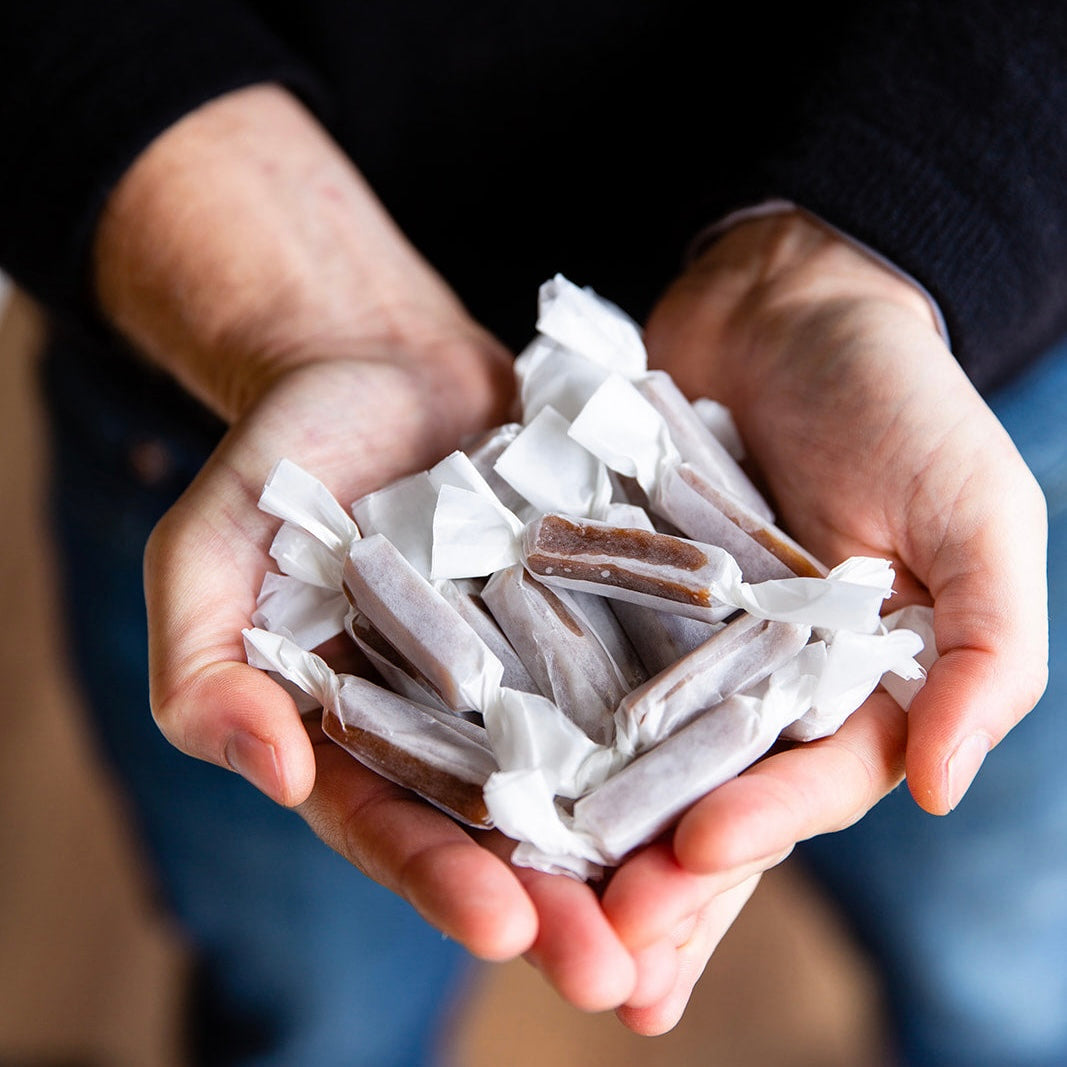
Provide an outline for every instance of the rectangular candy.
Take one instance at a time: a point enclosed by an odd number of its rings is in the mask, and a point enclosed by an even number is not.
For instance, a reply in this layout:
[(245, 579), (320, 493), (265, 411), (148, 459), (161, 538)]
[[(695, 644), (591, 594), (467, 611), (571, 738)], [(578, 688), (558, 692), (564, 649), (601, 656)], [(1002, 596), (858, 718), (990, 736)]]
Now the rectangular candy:
[(354, 605), (393, 648), (401, 651), (419, 674), (426, 679), (447, 706), (457, 711), (482, 710), (501, 685), (503, 665), (457, 612), (384, 536), (378, 534), (353, 542), (344, 567), (344, 585)]
[(497, 768), (490, 749), (472, 739), (462, 726), (447, 723), (413, 702), (355, 676), (344, 676), (337, 707), (324, 710), (323, 729), (328, 736), (371, 769), (399, 785), (408, 788), (468, 825), (487, 826), (490, 822), (483, 797), (484, 783)]
[(729, 579), (732, 562), (723, 550), (664, 534), (557, 515), (544, 515), (528, 525), (523, 533), (522, 554), (529, 571), (551, 585), (625, 599), (659, 609), (668, 609), (706, 621), (718, 622), (735, 611), (713, 595), (712, 587)]
[(618, 863), (634, 849), (652, 840), (702, 796), (742, 772), (772, 746), (783, 724), (763, 716), (758, 699), (736, 695), (698, 718), (669, 738), (638, 757), (574, 804), (573, 831), (590, 836), (610, 863)]
[(597, 744), (610, 744), (614, 732), (613, 713), (628, 689), (625, 678), (578, 607), (565, 591), (554, 591), (536, 580), (518, 564), (494, 575), (483, 590), (483, 599), (541, 690)]
[(615, 714), (619, 736), (627, 738), (635, 750), (640, 751), (651, 747), (677, 731), (703, 711), (756, 684), (797, 654), (808, 641), (811, 627), (760, 619), (743, 612), (701, 645), (625, 696)]

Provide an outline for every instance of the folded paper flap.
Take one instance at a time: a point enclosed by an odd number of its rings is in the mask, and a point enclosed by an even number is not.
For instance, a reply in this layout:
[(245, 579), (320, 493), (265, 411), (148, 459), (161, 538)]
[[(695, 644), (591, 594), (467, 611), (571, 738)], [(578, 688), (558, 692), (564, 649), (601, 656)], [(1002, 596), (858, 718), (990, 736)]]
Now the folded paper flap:
[(335, 707), (340, 686), (339, 678), (322, 658), (301, 648), (294, 642), (280, 635), (258, 628), (247, 628), (242, 631), (248, 663), (257, 668), (279, 674), (314, 698), (324, 707)]
[(556, 795), (571, 798), (579, 796), (610, 775), (618, 765), (618, 754), (611, 748), (593, 741), (551, 701), (541, 696), (502, 688), (498, 700), (485, 716), (486, 729), (498, 764), (503, 771), (538, 769), (551, 784)]
[(568, 420), (575, 418), (611, 371), (606, 368), (540, 336), (526, 348), (516, 361), (515, 368), (519, 389), (523, 422), (528, 423), (545, 407), (550, 406)]
[(452, 486), (443, 486), (439, 492), (433, 518), (433, 558), (431, 574), (435, 580), (454, 578), (483, 577), (519, 562), (519, 538), (523, 529), (523, 523), (494, 498)]
[(432, 546), (431, 516), (438, 490), (431, 482), (426, 472), (420, 472), (365, 495), (352, 503), (352, 511), (365, 537), (376, 535), (385, 536), (419, 573), (425, 576), (430, 574)]
[(303, 582), (336, 592), (341, 586), (344, 551), (324, 544), (319, 537), (290, 522), (283, 522), (276, 534), (268, 551), (282, 573)]
[(380, 534), (386, 537), (421, 575), (428, 577), (432, 574), (433, 516), (438, 494), (443, 486), (456, 487), (494, 501), (494, 492), (469, 458), (462, 452), (454, 451), (429, 470), (411, 475), (366, 495), (353, 503), (352, 510), (365, 536)]
[(618, 374), (612, 374), (605, 380), (571, 424), (570, 436), (615, 472), (635, 478), (647, 494), (653, 495), (664, 469), (681, 463), (681, 457), (673, 443), (668, 426), (662, 416), (638, 391), (633, 384)]
[(883, 624), (890, 632), (905, 629), (913, 633), (922, 644), (922, 648), (915, 655), (916, 664), (921, 668), (923, 673), (904, 677), (898, 672), (886, 674), (882, 680), (882, 685), (904, 710), (909, 710), (912, 702), (924, 684), (926, 671), (930, 669), (938, 657), (934, 627), (934, 613), (931, 607), (924, 605), (910, 605), (886, 615), (883, 619)]
[(264, 578), (252, 621), (257, 628), (286, 634), (303, 649), (314, 649), (342, 631), (349, 605), (346, 598), (337, 588), (329, 589), (307, 583), (287, 575), (268, 572)]
[(600, 517), (609, 506), (613, 489), (606, 466), (568, 435), (570, 424), (554, 407), (545, 406), (499, 456), (494, 468), (498, 475), (540, 512), (560, 511), (571, 514)]
[(525, 862), (542, 870), (569, 874), (584, 880), (596, 875), (605, 861), (603, 856), (589, 837), (570, 828), (568, 819), (556, 805), (552, 785), (537, 768), (495, 773), (485, 785), (485, 800), (495, 825), (511, 838), (524, 843), (527, 849)]
[(305, 530), (337, 555), (343, 555), (350, 543), (360, 537), (359, 528), (324, 485), (293, 462), (283, 458), (276, 463), (265, 485), (258, 504), (261, 510)]
[(591, 361), (630, 377), (643, 373), (647, 365), (647, 355), (639, 328), (633, 320), (615, 305), (599, 296), (589, 288), (580, 288), (558, 274), (542, 285), (539, 293), (537, 330), (543, 335)]

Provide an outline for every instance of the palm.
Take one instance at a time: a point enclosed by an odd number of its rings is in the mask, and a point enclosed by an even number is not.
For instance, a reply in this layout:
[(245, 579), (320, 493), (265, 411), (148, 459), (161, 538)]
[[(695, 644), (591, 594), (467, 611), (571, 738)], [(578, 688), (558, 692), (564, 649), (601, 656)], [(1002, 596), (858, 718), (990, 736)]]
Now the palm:
[[(932, 599), (940, 660), (906, 722), (883, 694), (873, 698), (837, 738), (777, 758), (711, 798), (683, 825), (679, 847), (708, 870), (725, 861), (733, 831), (719, 825), (735, 801), (764, 827), (755, 837), (772, 853), (805, 836), (852, 822), (899, 780), (905, 765), (913, 795), (928, 810), (945, 812), (960, 796), (946, 763), (964, 738), (976, 734), (994, 744), (1035, 701), (1043, 671), (1043, 518), (1040, 496), (1007, 436), (971, 387), (935, 332), (910, 309), (879, 299), (794, 300), (760, 321), (758, 329), (731, 333), (746, 340), (742, 351), (706, 343), (706, 337), (721, 338), (721, 301), (689, 283), (669, 294), (650, 324), (650, 348), (691, 394), (717, 395), (732, 406), (758, 475), (765, 481), (783, 523), (806, 546), (830, 565), (853, 553), (887, 556), (896, 562), (898, 602)], [(854, 768), (832, 790), (816, 784), (835, 752)], [(764, 810), (745, 791), (758, 785), (781, 792)], [(794, 815), (782, 814), (783, 789), (790, 791)], [(1014, 678), (1002, 670), (1007, 658), (1024, 668)], [(704, 857), (695, 843), (707, 835)]]
[[(426, 468), (468, 433), (499, 416), (509, 398), (440, 411), (440, 387), (404, 372), (402, 360), (378, 358), (308, 366), (280, 381), (232, 430), (191, 487), (154, 533), (145, 565), (151, 631), (153, 708), (163, 730), (184, 751), (221, 763), (241, 761), (240, 770), (280, 803), (296, 806), (315, 833), (372, 878), (406, 898), (433, 924), (483, 958), (504, 959), (528, 951), (565, 997), (586, 1010), (610, 1008), (634, 996), (641, 969), (646, 999), (672, 980), (672, 961), (661, 952), (641, 966), (611, 928), (592, 889), (571, 879), (512, 869), (505, 859), (512, 846), (497, 834), (472, 834), (414, 796), (361, 766), (324, 736), (315, 723), (303, 723), (288, 696), (265, 675), (245, 664), (240, 632), (248, 623), (264, 571), (272, 565), (267, 552), (277, 524), (255, 508), (261, 487), (274, 461), (285, 455), (318, 473), (340, 500), (348, 500), (412, 470)], [(235, 751), (233, 738), (252, 733), (261, 742)]]

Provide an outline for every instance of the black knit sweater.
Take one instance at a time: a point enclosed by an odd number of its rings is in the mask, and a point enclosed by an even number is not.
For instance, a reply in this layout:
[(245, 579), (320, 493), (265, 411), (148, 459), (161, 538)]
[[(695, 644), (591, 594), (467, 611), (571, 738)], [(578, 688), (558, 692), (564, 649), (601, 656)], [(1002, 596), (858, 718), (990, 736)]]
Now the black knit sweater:
[(152, 135), (206, 98), (254, 81), (282, 81), (309, 103), (360, 167), (403, 228), (484, 322), (515, 346), (531, 333), (537, 284), (557, 270), (598, 289), (640, 317), (676, 271), (693, 234), (732, 208), (773, 196), (794, 200), (881, 252), (928, 287), (945, 313), (957, 356), (980, 388), (1000, 382), (1067, 330), (1067, 6), (1060, 1), (797, 5), (796, 13), (771, 17), (763, 6), (629, 0), (457, 0), (435, 4), (420, 0), (158, 0), (150, 5), (127, 0), (6, 0), (0, 14), (0, 264), (72, 329), (88, 329), (92, 317), (86, 257), (98, 213), (110, 187)]

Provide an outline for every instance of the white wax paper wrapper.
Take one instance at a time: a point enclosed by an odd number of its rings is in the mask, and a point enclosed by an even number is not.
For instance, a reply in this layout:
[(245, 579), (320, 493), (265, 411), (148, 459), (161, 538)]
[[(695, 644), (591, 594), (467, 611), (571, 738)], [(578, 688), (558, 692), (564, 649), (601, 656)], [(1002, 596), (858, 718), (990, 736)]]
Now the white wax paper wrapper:
[(349, 605), (343, 594), (298, 580), (287, 575), (268, 572), (265, 576), (252, 620), (255, 626), (288, 636), (303, 649), (314, 649), (343, 630)]
[(456, 711), (481, 711), (494, 699), (502, 681), (503, 665), (476, 632), (430, 582), (381, 534), (374, 534), (353, 544), (346, 562), (345, 584), (357, 610), (365, 616), (375, 630), (424, 677), (447, 705)]
[[(561, 590), (551, 590), (531, 576), (522, 566), (516, 565), (494, 574), (483, 589), (483, 600), (528, 669), (538, 688), (594, 741), (609, 745), (614, 732), (612, 713), (629, 689), (628, 680), (597, 630), (571, 594)], [(610, 623), (622, 639), (618, 624), (611, 615)]]
[(558, 275), (541, 287), (539, 299), (538, 337), (518, 356), (515, 367), (519, 387), (524, 421), (528, 422), (549, 404), (569, 420), (577, 414), (609, 373), (616, 372), (630, 378), (645, 373), (647, 358), (638, 327), (624, 312), (589, 289), (581, 289)]
[(649, 748), (676, 732), (703, 711), (721, 703), (732, 695), (748, 690), (784, 664), (794, 659), (810, 638), (810, 627), (756, 619), (748, 614), (740, 614), (706, 642), (624, 697), (616, 710), (617, 746), (628, 755)]
[(660, 413), (622, 375), (614, 374), (607, 378), (573, 421), (569, 432), (571, 437), (612, 469), (623, 475), (635, 478), (649, 496), (653, 497), (665, 469), (676, 466), (683, 461), (672, 440), (669, 428)]
[(694, 411), (708, 429), (724, 447), (734, 460), (740, 462), (745, 458), (746, 451), (732, 414), (726, 406), (719, 402), (707, 397), (696, 398), (692, 403)]
[(588, 835), (576, 832), (568, 825), (570, 821), (556, 806), (551, 785), (539, 770), (499, 772), (491, 776), (485, 787), (486, 803), (494, 823), (507, 836), (520, 843), (513, 852), (512, 859), (516, 864), (556, 874), (566, 874), (584, 881), (599, 875), (605, 860)]
[(861, 634), (842, 631), (827, 636), (825, 641), (814, 641), (794, 660), (780, 668), (773, 676), (780, 685), (806, 676), (810, 693), (810, 707), (782, 733), (789, 740), (810, 741), (833, 734), (874, 690), (877, 685), (894, 677), (918, 681), (924, 677), (924, 670), (913, 657), (922, 650), (922, 639), (911, 630), (899, 629), (891, 632)]
[(522, 430), (522, 423), (513, 422), (499, 426), (471, 442), (467, 447), (466, 452), (475, 468), (482, 476), (492, 491), (505, 507), (517, 514), (528, 505), (524, 498), (499, 476), (495, 470), (495, 463), (503, 452), (515, 439)]
[(539, 294), (538, 331), (564, 348), (569, 349), (591, 361), (630, 377), (644, 373), (647, 363), (647, 356), (639, 328), (626, 313), (588, 288), (579, 288), (558, 273), (554, 278), (542, 285)]
[(271, 545), (269, 552), (283, 574), (300, 581), (323, 589), (336, 591), (339, 587), (341, 560), (337, 547), (328, 547), (317, 538), (292, 522), (284, 522), (280, 527)]
[(433, 546), (431, 575), (435, 581), (451, 578), (483, 577), (520, 562), (519, 540), (525, 525), (494, 498), (446, 485), (440, 491), (433, 519)]
[(538, 337), (527, 346), (516, 360), (515, 367), (518, 380), (523, 421), (530, 422), (544, 407), (551, 407), (568, 419), (574, 419), (611, 371), (544, 337)]
[(888, 560), (868, 557), (851, 557), (831, 570), (827, 578), (789, 578), (751, 584), (740, 581), (740, 571), (722, 592), (724, 600), (758, 617), (805, 624), (817, 628), (872, 633), (879, 627), (879, 611), (884, 600), (891, 595), (894, 573)]
[(544, 406), (500, 456), (494, 467), (497, 474), (540, 512), (553, 512), (601, 518), (611, 503), (612, 486), (606, 466), (569, 436), (570, 422), (551, 406)]
[(269, 550), (283, 576), (266, 574), (257, 605), (256, 624), (290, 635), (302, 647), (310, 650), (341, 631), (348, 605), (340, 589), (343, 561), (350, 545), (361, 537), (357, 526), (322, 483), (290, 461), (283, 459), (276, 464), (267, 480), (258, 505), (263, 511), (284, 520)]
[(299, 687), (324, 707), (331, 707), (337, 704), (341, 683), (340, 678), (321, 657), (300, 648), (282, 635), (271, 633), (262, 629), (245, 629), (243, 633), (247, 660), (250, 665), (266, 671), (277, 673)]
[(925, 672), (931, 668), (938, 657), (934, 631), (933, 608), (923, 605), (911, 605), (883, 617), (883, 625), (891, 632), (903, 629), (917, 634), (922, 643), (922, 649), (914, 657), (923, 671), (922, 675), (901, 677), (890, 674), (882, 679), (882, 685), (905, 711), (909, 710), (913, 699), (925, 682)]
[[(268, 478), (259, 501), (260, 509), (302, 530), (324, 546), (329, 555), (319, 557), (321, 561), (329, 560), (328, 573), (320, 574), (316, 583), (326, 588), (339, 589), (342, 563), (350, 544), (361, 536), (359, 528), (323, 484), (291, 461), (282, 458), (275, 466)], [(276, 544), (292, 544), (292, 542), (279, 542), (276, 537)], [(289, 537), (299, 540), (297, 535), (290, 533)], [(295, 575), (309, 580), (303, 573)]]
[(572, 798), (579, 796), (607, 777), (619, 764), (619, 757), (611, 748), (595, 744), (548, 699), (540, 696), (502, 688), (496, 701), (486, 709), (485, 722), (491, 746), (502, 771), (537, 771), (555, 795)]
[(376, 533), (387, 537), (422, 576), (430, 576), (433, 544), (432, 520), (438, 492), (444, 486), (454, 486), (495, 499), (492, 490), (469, 458), (456, 450), (429, 470), (412, 475), (362, 497), (352, 505), (353, 514), (365, 536)]

